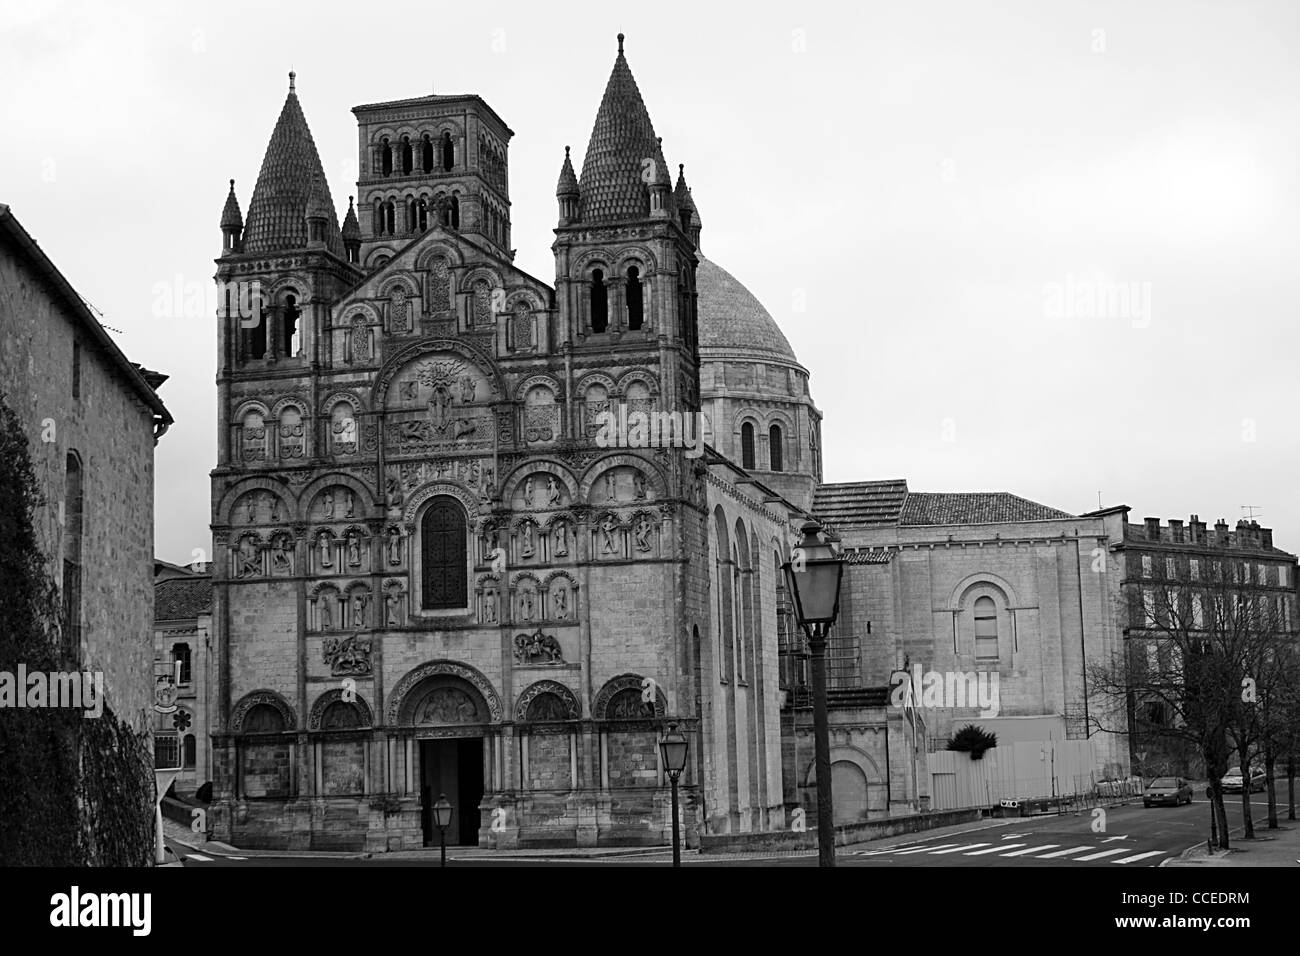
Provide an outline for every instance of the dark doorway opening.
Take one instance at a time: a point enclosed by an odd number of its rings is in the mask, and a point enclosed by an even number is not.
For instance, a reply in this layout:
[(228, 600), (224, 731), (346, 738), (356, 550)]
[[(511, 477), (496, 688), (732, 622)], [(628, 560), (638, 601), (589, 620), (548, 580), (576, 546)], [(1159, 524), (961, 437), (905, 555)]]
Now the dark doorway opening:
[(420, 741), (421, 805), (424, 846), (439, 846), (439, 833), (433, 822), (431, 807), (443, 793), (453, 808), (452, 821), (446, 832), (447, 846), (477, 846), (479, 841), (480, 816), (479, 807), (484, 791), (482, 738)]

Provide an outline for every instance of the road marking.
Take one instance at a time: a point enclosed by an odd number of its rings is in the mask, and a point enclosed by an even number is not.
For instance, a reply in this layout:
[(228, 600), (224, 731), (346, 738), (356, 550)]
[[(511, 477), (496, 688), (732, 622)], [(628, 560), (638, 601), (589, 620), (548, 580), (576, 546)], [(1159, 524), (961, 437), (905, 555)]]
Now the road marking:
[(977, 843), (973, 844), (956, 846), (951, 849), (946, 849), (935, 851), (935, 855), (944, 855), (964, 850), (968, 850), (981, 847), (989, 846), (991, 844), (983, 843)]
[(1077, 858), (1076, 862), (1095, 860), (1114, 855), (1126, 852), (1124, 849), (1112, 849)]
[(1137, 861), (1166, 852), (1162, 850), (1155, 850), (1134, 855), (1111, 861), (1118, 864), (1125, 864)]
[(1114, 841), (1127, 839), (1127, 835), (1118, 835), (1120, 836), (1109, 837), (1100, 841), (1103, 843), (1113, 842)]
[(203, 862), (211, 862), (213, 858), (196, 853), (191, 853), (184, 858), (188, 860), (195, 860)]
[(1092, 849), (1092, 846), (1081, 846), (1069, 849), (1057, 851), (1053, 853), (1046, 854), (1036, 859), (1050, 859), (1068, 856), (1077, 853)]
[(1045, 845), (1018, 850), (1010, 853), (1001, 854), (1007, 857), (1018, 857), (1044, 850), (1053, 849), (1061, 845), (1052, 844)]
[(950, 844), (928, 845), (898, 851), (898, 855), (903, 855), (934, 851), (951, 847), (960, 847), (962, 844)]
[(999, 853), (1004, 850), (1027, 845), (1025, 844), (1003, 844), (1001, 845), (996, 845), (988, 849), (979, 850), (964, 854), (965, 855), (976, 856), (994, 853)]

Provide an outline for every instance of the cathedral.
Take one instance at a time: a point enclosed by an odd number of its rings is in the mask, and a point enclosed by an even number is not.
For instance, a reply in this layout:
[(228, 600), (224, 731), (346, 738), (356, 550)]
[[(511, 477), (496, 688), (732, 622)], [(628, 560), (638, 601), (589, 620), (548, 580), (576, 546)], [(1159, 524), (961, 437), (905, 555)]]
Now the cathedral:
[[(435, 95), (357, 106), (359, 178), (341, 227), (292, 75), (244, 218), (232, 183), (221, 218), (217, 465), (212, 474), (212, 835), (239, 846), (392, 850), (438, 844), (430, 807), (443, 795), (454, 807), (447, 842), (500, 847), (663, 843), (670, 840), (669, 789), (656, 742), (671, 723), (690, 739), (690, 762), (682, 780), (686, 837), (783, 829), (814, 792), (805, 663), (779, 571), (804, 516), (821, 507), (849, 531), (850, 581), (862, 581), (833, 651), (836, 820), (853, 821), (922, 805), (929, 784), (914, 759), (925, 742), (879, 694), (905, 660), (891, 629), (906, 628), (907, 656), (949, 645), (960, 663), (959, 619), (937, 616), (887, 576), (954, 540), (942, 525), (980, 523), (980, 513), (939, 515), (908, 555), (907, 488), (823, 485), (820, 425), (806, 370), (761, 302), (701, 250), (702, 217), (681, 166), (671, 169), (623, 51), (622, 36), (578, 173), (567, 148), (559, 170), (551, 284), (513, 265), (508, 126), (478, 95)], [(957, 576), (953, 613), (999, 597), (1014, 601), (1021, 632), (1004, 622), (1007, 676), (1025, 678), (1014, 704), (1030, 714), (1060, 714), (1083, 691), (1052, 692), (1034, 647), (1038, 585), (1013, 585), (1017, 574), (1051, 585), (1052, 614), (1069, 623), (1068, 601), (1096, 600), (1100, 583), (1073, 586), (1055, 554), (1083, 547), (1069, 516), (1037, 505), (995, 513), (994, 522), (1025, 525), (1005, 553), (968, 533), (960, 574), (927, 570), (924, 585)], [(993, 585), (970, 590), (991, 559), (1018, 554)], [(611, 444), (602, 426), (615, 419), (642, 439)], [(1068, 681), (1073, 661), (1056, 655), (1054, 681)], [(1081, 636), (1051, 632), (1076, 658)], [(997, 645), (984, 640), (979, 652), (997, 667)]]

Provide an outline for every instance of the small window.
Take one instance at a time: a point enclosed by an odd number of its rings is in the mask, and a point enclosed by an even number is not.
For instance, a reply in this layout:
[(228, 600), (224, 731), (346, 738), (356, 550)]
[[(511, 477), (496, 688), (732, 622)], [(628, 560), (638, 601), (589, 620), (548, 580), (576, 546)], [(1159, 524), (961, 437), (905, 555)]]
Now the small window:
[(73, 346), (72, 391), (72, 397), (79, 400), (81, 391), (81, 347), (79, 342), (74, 341)]
[(976, 659), (997, 659), (999, 655), (997, 610), (994, 601), (988, 597), (980, 597), (974, 604), (975, 645)]
[(408, 136), (403, 136), (401, 148), (401, 167), (403, 174), (409, 175), (413, 169), (413, 150)]
[(381, 143), (381, 169), (382, 175), (387, 176), (391, 175), (393, 171), (393, 160), (392, 149), (386, 136)]
[(282, 316), (282, 348), (284, 357), (296, 357), (301, 349), (301, 338), (298, 325), (301, 313), (295, 296), (289, 294), (286, 298)]
[(1194, 581), (1200, 579), (1200, 563), (1198, 559), (1194, 558), (1189, 559), (1189, 578)]
[(741, 435), (741, 445), (742, 467), (751, 470), (755, 468), (755, 437), (753, 423), (746, 422), (742, 424)]
[(194, 769), (196, 764), (196, 737), (192, 734), (186, 734), (183, 740), (183, 769)]
[(642, 287), (637, 266), (628, 267), (627, 274), (626, 293), (628, 330), (638, 330), (642, 328), (643, 322), (643, 296)]
[(1153, 560), (1151, 555), (1142, 555), (1141, 561), (1142, 567), (1142, 576), (1148, 578), (1152, 576), (1153, 570)]
[(455, 156), (454, 147), (450, 133), (444, 130), (441, 139), (441, 164), (444, 171), (451, 171), (454, 165)]
[(1165, 574), (1167, 579), (1174, 579), (1177, 575), (1175, 557), (1169, 556), (1165, 560)]
[(432, 172), (434, 167), (434, 152), (432, 142), (428, 134), (424, 134), (422, 138), (421, 155), (421, 168), (423, 172), (428, 173)]
[(180, 664), (179, 683), (184, 684), (191, 684), (191, 650), (188, 644), (178, 642), (172, 646), (171, 651), (172, 661)]
[(453, 229), (458, 229), (460, 225), (459, 205), (459, 201), (458, 197), (453, 195), (450, 200), (450, 224)]
[(606, 331), (608, 326), (608, 313), (607, 290), (602, 270), (598, 269), (593, 271), (591, 280), (590, 323), (592, 333), (602, 333)]
[(83, 499), (83, 475), (80, 459), (73, 451), (66, 456), (63, 544), (63, 569), (61, 595), (63, 603), (62, 616), (64, 651), (71, 660), (80, 660), (82, 607), (81, 595), (82, 579)]
[(779, 425), (774, 424), (770, 427), (769, 436), (770, 470), (778, 472), (783, 471), (783, 458), (782, 431)]

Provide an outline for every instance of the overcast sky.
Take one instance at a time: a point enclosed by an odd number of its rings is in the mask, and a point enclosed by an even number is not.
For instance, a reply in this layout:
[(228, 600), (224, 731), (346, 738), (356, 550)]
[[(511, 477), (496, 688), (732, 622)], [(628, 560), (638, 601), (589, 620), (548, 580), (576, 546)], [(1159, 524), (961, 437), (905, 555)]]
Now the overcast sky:
[(1253, 504), (1284, 548), (1300, 551), (1295, 392), (1300, 291), (1297, 184), (1300, 9), (1294, 2), (964, 2), (673, 4), (304, 4), (50, 3), (7, 0), (0, 9), (0, 195), (79, 291), (101, 311), (128, 357), (173, 376), (160, 390), (177, 423), (157, 447), (157, 555), (181, 562), (209, 544), (209, 472), (215, 461), (215, 321), (209, 309), (220, 213), (230, 177), (245, 211), (292, 69), (341, 220), (356, 179), (355, 104), (435, 93), (477, 92), (511, 125), (512, 234), (521, 268), (551, 282), (556, 179), (566, 143), (581, 159), (622, 30), (629, 61), (671, 165), (683, 162), (704, 222), (703, 251), (747, 284), (771, 310), (811, 375), (814, 398), (823, 411), (826, 479), (836, 481), (905, 477), (917, 491), (1006, 490), (1076, 513), (1123, 502), (1143, 516), (1237, 520)]

